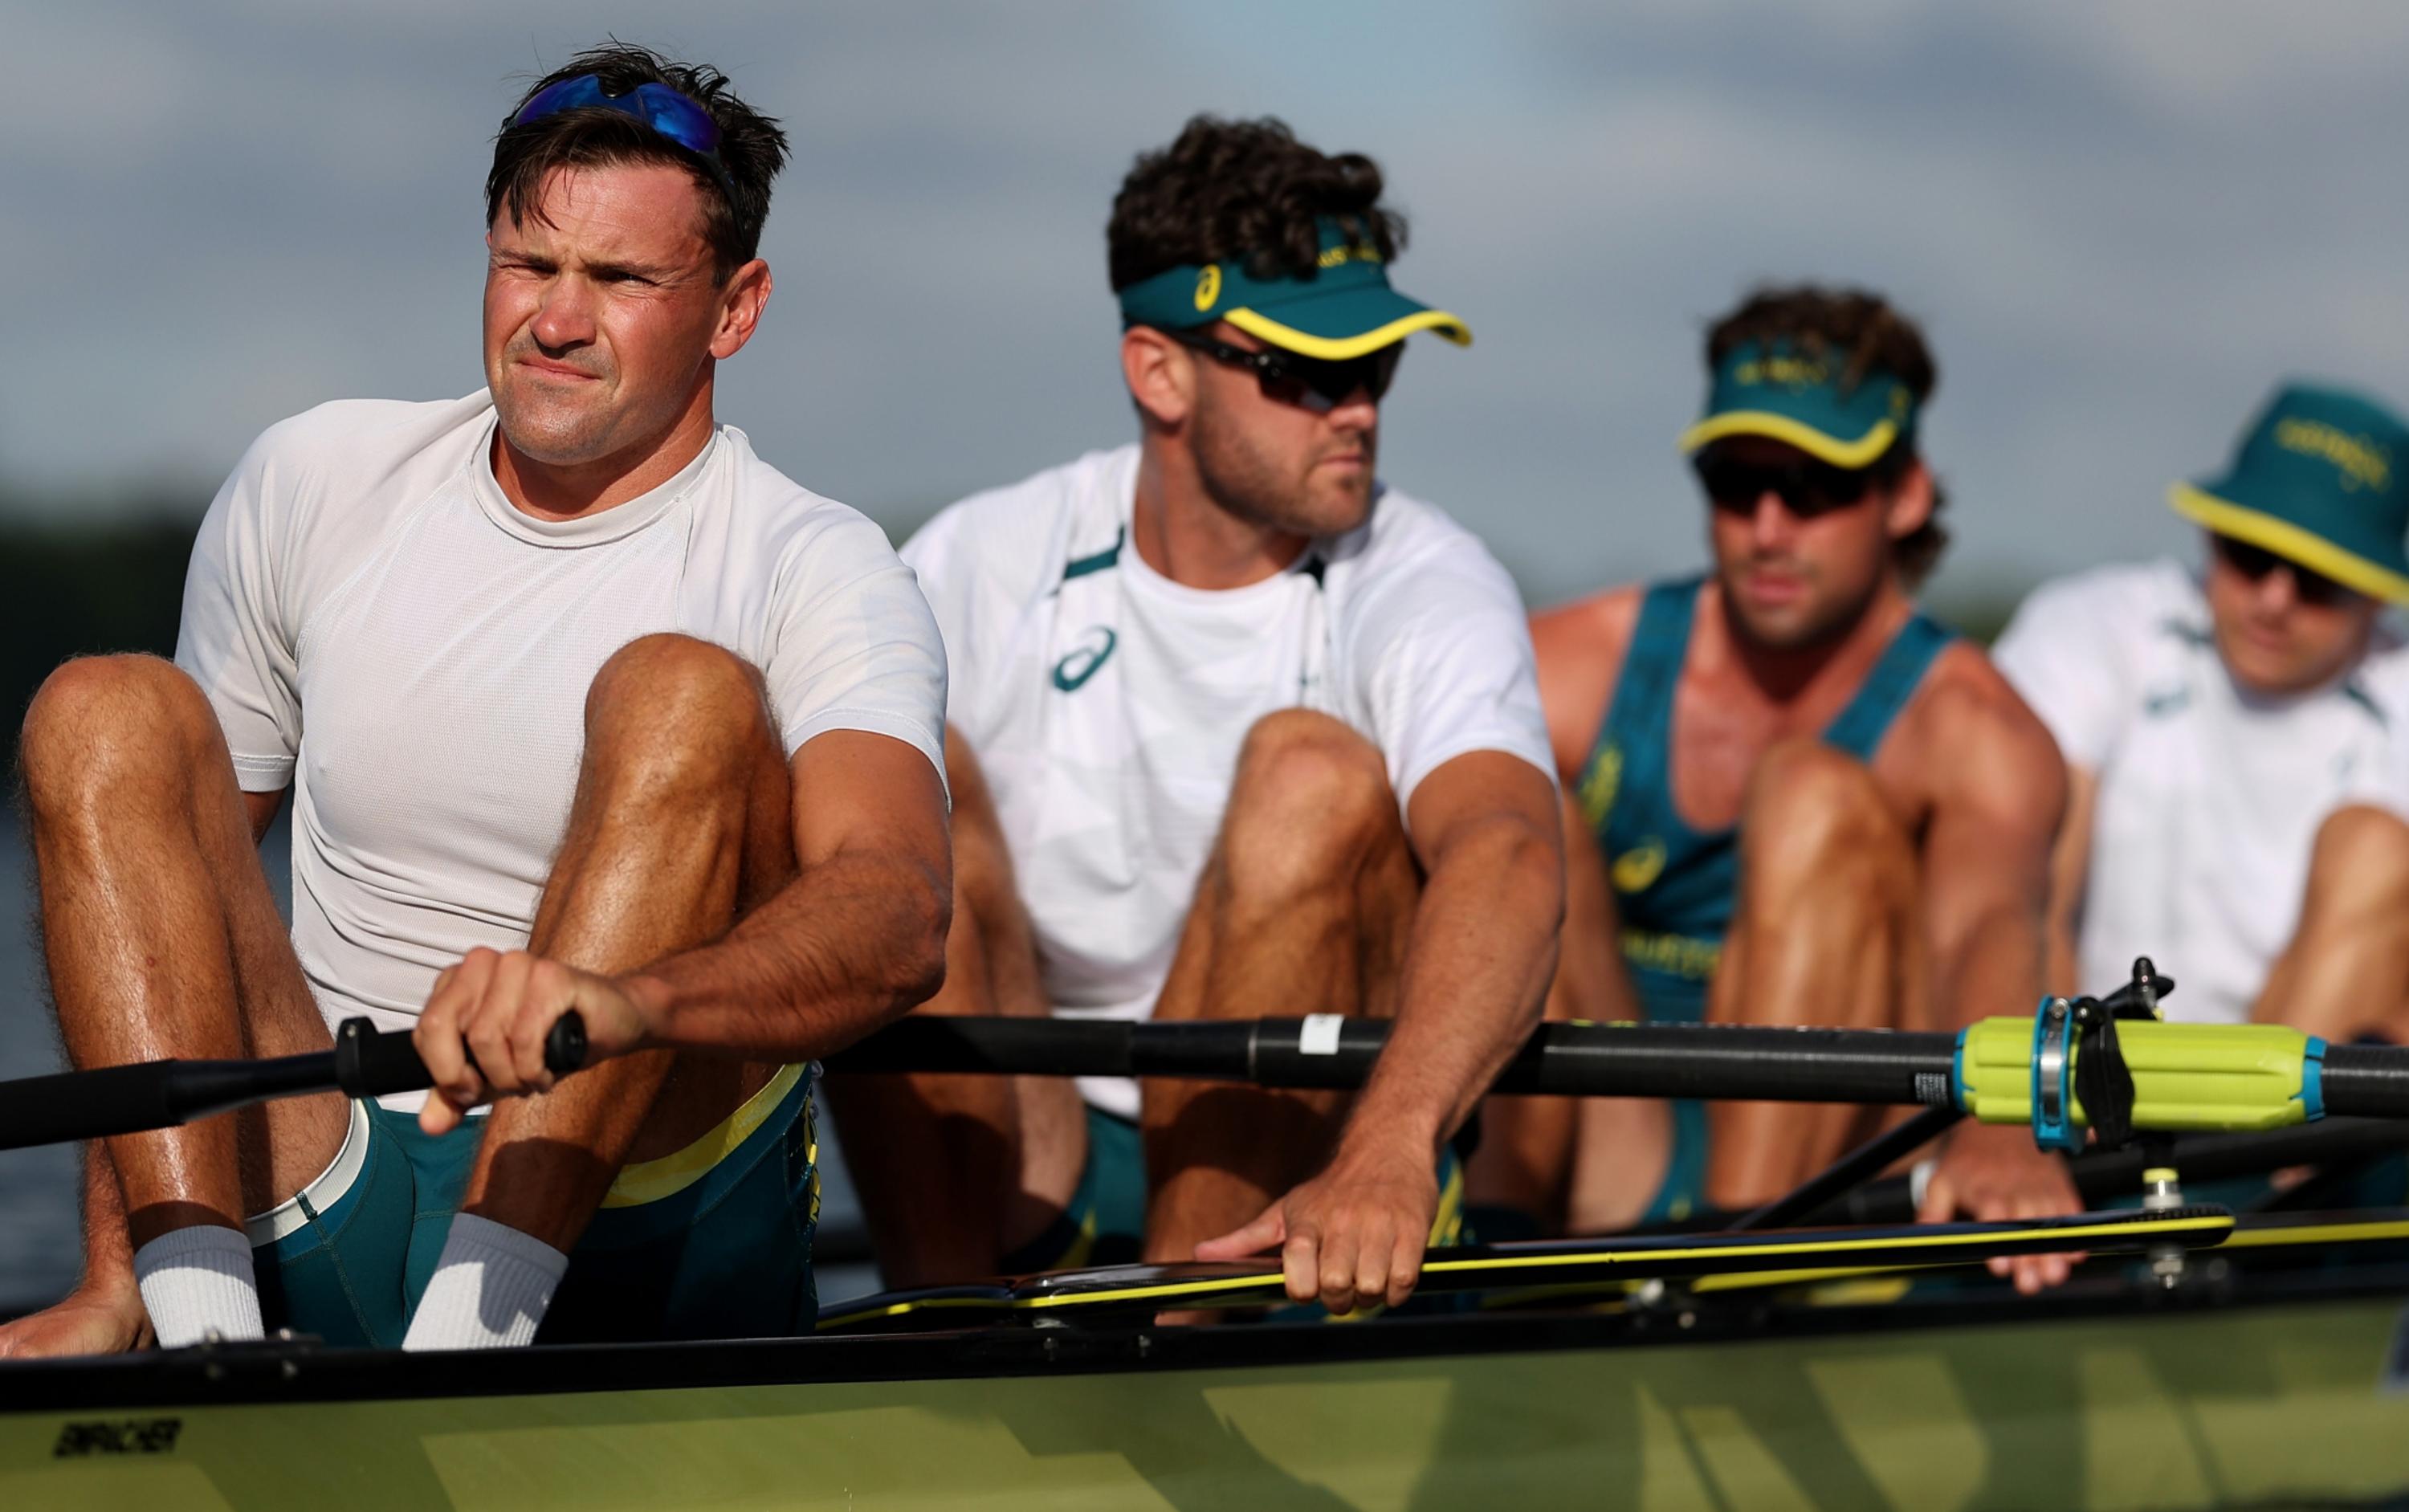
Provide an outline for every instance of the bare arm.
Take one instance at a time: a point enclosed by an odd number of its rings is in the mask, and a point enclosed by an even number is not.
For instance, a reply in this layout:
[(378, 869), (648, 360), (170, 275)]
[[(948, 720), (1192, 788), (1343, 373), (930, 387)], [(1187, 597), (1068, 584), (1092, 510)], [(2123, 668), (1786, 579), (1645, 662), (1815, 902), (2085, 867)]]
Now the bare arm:
[(1537, 1022), (1554, 969), (1563, 914), (1564, 867), (1556, 797), (1545, 776), (1517, 757), (1476, 751), (1436, 768), (1414, 791), (1406, 827), (1428, 877), (1406, 957), (1399, 1015), (1390, 1041), (1341, 1137), (1340, 1157), (1365, 1141), (1415, 1141), (1424, 1160), (1461, 1125)]
[(2068, 802), (2051, 858), (2049, 897), (2046, 918), (2046, 958), (2045, 991), (2069, 997), (2082, 991), (2075, 938), (2088, 876), (2098, 786), (2097, 773), (2081, 766), (2068, 767)]
[(2053, 848), (2067, 804), (2066, 776), (2050, 736), (2020, 703), (1990, 705), (1971, 690), (1952, 690), (1967, 707), (1963, 715), (1950, 720), (1932, 764), (1942, 785), (1936, 794), (1923, 848), (1924, 886), (1939, 1018), (1942, 1028), (1957, 1028), (1989, 1015), (2030, 1014), (2045, 971), (2044, 918), (2051, 893)]
[[(1942, 1028), (1959, 1028), (1984, 1016), (2030, 1015), (2039, 1000), (2048, 967), (2046, 918), (2054, 846), (2067, 801), (2065, 769), (2044, 727), (2004, 687), (1960, 686), (1946, 691), (1963, 706), (1948, 713), (1929, 769), (1940, 775), (1923, 856), (1937, 1016)], [(1921, 1218), (1938, 1222), (1961, 1212), (1985, 1221), (2050, 1217), (2081, 1210), (2081, 1203), (2062, 1161), (2037, 1149), (2024, 1130), (1962, 1125), (1953, 1132), (1926, 1188)], [(1989, 1267), (2028, 1293), (2065, 1280), (2076, 1257), (2052, 1255), (1994, 1260)]]
[(255, 844), (264, 841), (289, 792), (289, 788), (265, 792), (244, 792), (242, 796)]
[(628, 986), (643, 1015), (647, 1046), (723, 1050), (754, 1058), (797, 1061), (831, 1054), (905, 1012), (942, 986), (953, 892), (945, 798), (939, 773), (918, 751), (887, 737), (841, 730), (810, 742), (793, 759), (797, 878), (713, 945), (671, 958), (636, 975)]
[(900, 741), (860, 731), (834, 731), (809, 742), (790, 761), (796, 877), (713, 944), (670, 957), (627, 976), (604, 975), (522, 953), (476, 952), (440, 977), (413, 1035), (439, 1093), (421, 1116), (429, 1131), (441, 1132), (481, 1101), (549, 1090), (555, 1079), (543, 1065), (543, 1044), (554, 1023), (572, 1009), (586, 1022), (590, 1062), (649, 1049), (700, 1049), (749, 1059), (802, 1060), (830, 1053), (903, 1012), (940, 985), (951, 903), (950, 857), (942, 780), (925, 756)]
[(1403, 1303), (1416, 1283), (1438, 1202), (1433, 1169), (1439, 1145), (1463, 1121), (1537, 1021), (1553, 970), (1563, 909), (1564, 868), (1556, 797), (1545, 773), (1504, 753), (1477, 751), (1447, 762), (1424, 779), (1409, 802), (1406, 828), (1427, 877), (1404, 962), (1401, 1002), (1388, 1045), (1346, 1124), (1330, 1164), (1244, 1228), (1196, 1247), (1199, 1260), (1236, 1259), (1278, 1245), (1289, 1295), (1299, 1302), (1318, 1297), (1335, 1313), (1373, 1302)]

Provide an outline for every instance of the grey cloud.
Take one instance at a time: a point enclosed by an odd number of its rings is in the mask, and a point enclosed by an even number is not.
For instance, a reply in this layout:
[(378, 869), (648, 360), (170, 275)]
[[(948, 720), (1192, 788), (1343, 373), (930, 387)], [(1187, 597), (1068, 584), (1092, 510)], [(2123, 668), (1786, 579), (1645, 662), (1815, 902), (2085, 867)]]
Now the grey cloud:
[(220, 471), (262, 425), (336, 394), (455, 394), (475, 385), (476, 187), (511, 79), (607, 31), (722, 61), (798, 141), (766, 241), (781, 286), (763, 336), (725, 375), (726, 411), (797, 477), (895, 519), (1127, 434), (1112, 364), (1100, 226), (1128, 158), (1198, 108), (1286, 113), (1311, 139), (1377, 151), (1416, 225), (1400, 283), (1468, 317), (1480, 339), (1468, 353), (1419, 342), (1390, 408), (1384, 449), (1391, 476), (1481, 528), (1538, 598), (1695, 560), (1701, 522), (1670, 442), (1695, 405), (1700, 324), (1755, 280), (1803, 275), (1875, 282), (1928, 321), (1945, 368), (1929, 446), (1955, 487), (1959, 545), (1945, 581), (1976, 585), (2185, 543), (2157, 499), (2167, 479), (2214, 465), (2249, 407), (2283, 373), (2321, 371), (2409, 399), (2399, 357), (2409, 310), (2396, 268), (2409, 209), (2382, 174), (2408, 122), (2409, 13), (2388, 5), (1930, 4), (1327, 7), (1009, 6), (685, 7), (670, 26), (631, 6), (440, 4), (347, 10), (262, 1), (204, 12), (163, 4), (55, 7), (14, 24), (19, 57), (109, 60), (85, 71), (36, 68), (0, 98), (0, 476), (53, 483), (176, 468)]

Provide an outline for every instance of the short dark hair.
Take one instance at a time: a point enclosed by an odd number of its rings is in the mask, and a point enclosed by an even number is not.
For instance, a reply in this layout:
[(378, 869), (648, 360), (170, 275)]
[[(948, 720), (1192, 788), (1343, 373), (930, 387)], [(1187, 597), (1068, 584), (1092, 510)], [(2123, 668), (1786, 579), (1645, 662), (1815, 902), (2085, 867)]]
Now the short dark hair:
[(733, 94), (727, 77), (710, 65), (678, 63), (648, 49), (613, 42), (586, 50), (533, 82), (513, 105), (506, 122), (541, 91), (565, 79), (594, 74), (614, 97), (647, 83), (666, 84), (702, 107), (721, 131), (717, 155), (728, 180), (725, 188), (701, 158), (631, 117), (595, 108), (567, 109), (518, 127), (506, 123), (496, 138), (494, 157), (485, 186), (486, 224), (506, 207), (515, 226), (535, 207), (544, 180), (556, 169), (658, 162), (687, 168), (704, 199), (703, 237), (714, 254), (714, 279), (721, 282), (756, 256), (770, 201), (772, 182), (787, 159), (787, 141), (776, 120), (755, 110)]
[[(1939, 382), (1937, 367), (1918, 325), (1879, 295), (1861, 289), (1802, 285), (1760, 287), (1709, 329), (1706, 350), (1707, 366), (1713, 372), (1734, 350), (1748, 344), (1783, 344), (1803, 354), (1839, 360), (1844, 393), (1879, 369), (1906, 384), (1920, 410)], [(1945, 549), (1950, 535), (1937, 521), (1946, 497), (1935, 479), (1932, 517), (1915, 532), (1894, 544), (1894, 562), (1911, 588), (1926, 578)], [(1894, 483), (1919, 457), (1912, 436), (1902, 438), (1868, 467), (1880, 483)]]
[(1178, 266), (1243, 261), (1251, 276), (1310, 275), (1319, 270), (1320, 217), (1335, 217), (1350, 238), (1371, 244), (1385, 261), (1393, 259), (1406, 242), (1405, 218), (1378, 205), (1383, 181), (1378, 164), (1361, 153), (1327, 154), (1298, 141), (1291, 128), (1276, 118), (1238, 121), (1200, 114), (1190, 119), (1171, 145), (1138, 156), (1115, 198), (1107, 231), (1110, 282), (1116, 292)]

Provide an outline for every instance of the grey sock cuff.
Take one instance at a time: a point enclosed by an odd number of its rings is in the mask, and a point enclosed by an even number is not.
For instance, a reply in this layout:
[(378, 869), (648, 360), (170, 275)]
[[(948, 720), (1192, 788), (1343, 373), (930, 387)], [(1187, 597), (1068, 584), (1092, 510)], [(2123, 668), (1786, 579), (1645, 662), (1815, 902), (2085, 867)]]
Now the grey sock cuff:
[(265, 1337), (252, 1248), (244, 1233), (231, 1228), (204, 1224), (174, 1230), (139, 1246), (133, 1258), (138, 1289), (163, 1349), (200, 1344), (211, 1332), (229, 1341), (257, 1340)]
[(569, 1261), (566, 1254), (523, 1232), (475, 1215), (455, 1215), (437, 1267), (413, 1316), (402, 1347), (412, 1351), (524, 1346), (531, 1342)]

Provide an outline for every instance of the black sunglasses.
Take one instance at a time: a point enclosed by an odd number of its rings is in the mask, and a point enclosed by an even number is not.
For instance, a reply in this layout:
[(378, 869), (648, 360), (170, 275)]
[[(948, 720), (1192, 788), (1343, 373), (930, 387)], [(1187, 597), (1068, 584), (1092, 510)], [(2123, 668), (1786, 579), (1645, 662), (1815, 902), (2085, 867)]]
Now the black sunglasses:
[(2327, 608), (2359, 597), (2355, 589), (2257, 545), (2214, 532), (2211, 538), (2216, 554), (2229, 569), (2255, 584), (2279, 566), (2290, 570), (2297, 597), (2305, 603)]
[(1693, 466), (1707, 497), (1716, 509), (1738, 513), (1753, 513), (1761, 497), (1773, 493), (1795, 518), (1810, 519), (1854, 506), (1864, 498), (1874, 482), (1871, 470), (1842, 468), (1801, 454), (1778, 461), (1745, 460), (1711, 445), (1695, 456)]
[(1390, 388), (1404, 350), (1401, 340), (1358, 357), (1337, 361), (1313, 358), (1280, 350), (1247, 350), (1191, 330), (1163, 329), (1161, 333), (1178, 343), (1224, 364), (1254, 372), (1263, 396), (1277, 402), (1299, 406), (1316, 413), (1327, 413), (1361, 389), (1377, 404)]

